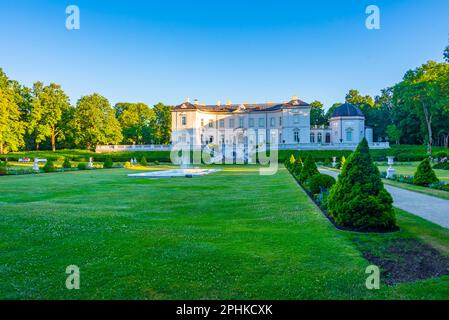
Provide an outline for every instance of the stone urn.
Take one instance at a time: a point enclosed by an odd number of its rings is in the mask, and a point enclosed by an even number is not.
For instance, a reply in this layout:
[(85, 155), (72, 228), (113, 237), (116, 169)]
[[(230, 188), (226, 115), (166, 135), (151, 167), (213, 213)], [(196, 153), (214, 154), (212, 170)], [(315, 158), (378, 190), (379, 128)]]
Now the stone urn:
[(387, 170), (387, 174), (386, 178), (389, 179), (393, 179), (396, 174), (394, 167), (393, 169), (394, 161), (394, 156), (389, 156), (387, 157), (388, 161), (389, 168)]

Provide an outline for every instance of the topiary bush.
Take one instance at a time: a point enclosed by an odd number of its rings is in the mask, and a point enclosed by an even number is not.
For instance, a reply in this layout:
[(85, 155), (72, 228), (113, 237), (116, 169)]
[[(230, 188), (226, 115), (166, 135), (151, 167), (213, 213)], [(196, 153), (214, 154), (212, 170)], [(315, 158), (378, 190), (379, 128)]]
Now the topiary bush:
[(315, 175), (315, 174), (319, 174), (316, 164), (314, 160), (311, 155), (308, 155), (305, 160), (303, 166), (303, 167), (299, 175), (299, 180), (301, 183), (305, 183), (307, 179)]
[(143, 166), (147, 166), (148, 164), (147, 160), (146, 160), (145, 156), (143, 156), (140, 161), (140, 164)]
[(311, 177), (306, 181), (306, 189), (311, 193), (315, 195), (317, 195), (330, 189), (336, 182), (336, 181), (333, 177), (324, 174), (318, 173)]
[(303, 168), (303, 162), (300, 156), (298, 155), (294, 163), (291, 168), (291, 170), (292, 174), (296, 177), (300, 177), (299, 176)]
[(87, 170), (88, 168), (88, 167), (87, 163), (80, 162), (82, 163), (78, 163), (77, 168), (80, 170)]
[(372, 159), (366, 139), (363, 139), (354, 153), (349, 156), (344, 166), (336, 184), (331, 188), (327, 203), (329, 215), (334, 219), (337, 225), (361, 231), (368, 231), (372, 230), (381, 231), (390, 231), (396, 229), (396, 220), (394, 211), (392, 206), (393, 200), (391, 196), (385, 189), (380, 177), (379, 171)]
[(63, 164), (62, 165), (63, 168), (66, 169), (71, 169), (72, 166), (70, 160), (69, 162), (69, 158), (66, 157), (64, 160)]
[(103, 168), (112, 168), (114, 164), (112, 158), (113, 157), (108, 156), (107, 158), (106, 156), (103, 166)]
[(51, 172), (55, 172), (56, 170), (55, 166), (54, 165), (53, 160), (50, 159), (49, 158), (43, 168), (43, 171), (47, 173)]
[(439, 182), (438, 178), (437, 178), (435, 173), (432, 168), (429, 160), (426, 158), (420, 163), (414, 176), (413, 182), (415, 185), (424, 186), (428, 186), (431, 184)]
[(449, 162), (442, 162), (435, 164), (433, 167), (434, 169), (449, 170)]

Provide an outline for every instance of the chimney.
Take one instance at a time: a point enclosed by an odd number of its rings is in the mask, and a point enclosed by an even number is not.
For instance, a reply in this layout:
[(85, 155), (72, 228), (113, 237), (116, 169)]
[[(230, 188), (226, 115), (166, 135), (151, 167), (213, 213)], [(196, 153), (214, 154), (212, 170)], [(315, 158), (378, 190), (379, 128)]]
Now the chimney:
[(217, 101), (217, 106), (221, 106), (221, 101)]
[(190, 98), (188, 96), (185, 101), (185, 102), (189, 103), (190, 102)]
[(198, 99), (195, 99), (194, 101), (194, 105), (198, 105)]
[(232, 104), (231, 101), (232, 100), (227, 100), (226, 103), (226, 105), (230, 106)]
[(292, 100), (298, 100), (298, 96), (297, 95), (293, 95), (295, 96), (292, 96)]

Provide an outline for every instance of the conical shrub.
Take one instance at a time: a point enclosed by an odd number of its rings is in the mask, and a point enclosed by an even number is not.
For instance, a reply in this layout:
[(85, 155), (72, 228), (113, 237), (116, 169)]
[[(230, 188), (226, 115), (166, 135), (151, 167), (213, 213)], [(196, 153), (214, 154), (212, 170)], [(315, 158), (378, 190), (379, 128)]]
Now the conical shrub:
[(299, 177), (300, 174), (303, 168), (303, 162), (300, 156), (298, 155), (296, 158), (296, 160), (293, 165), (292, 170), (293, 175)]
[(299, 179), (301, 183), (306, 183), (307, 179), (319, 173), (315, 162), (311, 155), (309, 154), (306, 158), (304, 162), (303, 167), (299, 175)]
[(418, 167), (416, 172), (414, 176), (413, 182), (415, 185), (424, 186), (429, 186), (429, 185), (434, 183), (439, 182), (439, 180), (436, 176), (435, 172), (434, 172), (428, 159), (426, 157), (426, 159), (422, 161)]
[(385, 189), (380, 177), (379, 171), (372, 159), (366, 139), (363, 139), (355, 151), (347, 159), (337, 182), (331, 189), (328, 200), (328, 211), (338, 225), (362, 231), (373, 230), (391, 230), (396, 228), (396, 220), (394, 211), (392, 205), (393, 201), (391, 196)]

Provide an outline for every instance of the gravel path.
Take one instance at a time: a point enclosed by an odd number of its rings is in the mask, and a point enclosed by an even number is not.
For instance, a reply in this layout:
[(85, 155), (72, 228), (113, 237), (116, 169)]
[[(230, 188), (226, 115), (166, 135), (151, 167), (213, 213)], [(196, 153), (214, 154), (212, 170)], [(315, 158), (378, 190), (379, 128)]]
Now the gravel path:
[[(386, 184), (385, 187), (392, 196), (394, 201), (394, 206), (401, 209), (409, 212), (446, 228), (449, 228), (449, 200), (446, 200), (431, 196), (407, 190), (395, 187)], [(339, 173), (334, 171), (323, 169), (319, 169), (320, 172), (338, 178)]]

